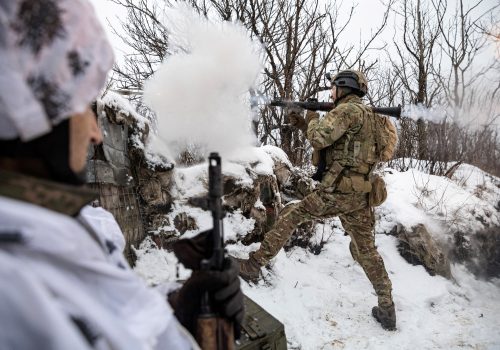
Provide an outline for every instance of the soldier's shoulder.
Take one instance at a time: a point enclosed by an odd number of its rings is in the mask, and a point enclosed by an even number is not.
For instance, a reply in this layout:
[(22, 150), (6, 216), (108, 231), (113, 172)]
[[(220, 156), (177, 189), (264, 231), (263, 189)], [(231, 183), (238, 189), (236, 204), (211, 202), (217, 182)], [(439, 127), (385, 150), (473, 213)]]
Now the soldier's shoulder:
[(337, 106), (335, 110), (336, 114), (343, 116), (345, 118), (354, 118), (360, 114), (362, 110), (362, 105), (356, 104), (357, 103), (346, 102), (348, 103), (339, 104), (341, 105)]

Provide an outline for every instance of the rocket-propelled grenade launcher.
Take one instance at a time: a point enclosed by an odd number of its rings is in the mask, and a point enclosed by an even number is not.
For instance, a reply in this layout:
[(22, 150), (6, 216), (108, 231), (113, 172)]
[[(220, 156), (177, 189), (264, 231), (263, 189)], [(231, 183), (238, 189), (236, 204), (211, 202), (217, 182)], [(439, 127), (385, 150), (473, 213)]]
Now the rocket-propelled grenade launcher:
[[(322, 111), (326, 112), (330, 111), (335, 108), (334, 102), (320, 102), (315, 99), (309, 99), (306, 101), (285, 101), (281, 99), (273, 99), (269, 104), (270, 106), (277, 107), (299, 107), (307, 110), (316, 111)], [(371, 107), (374, 113), (381, 114), (393, 117), (398, 119), (401, 118), (401, 105), (395, 107)]]

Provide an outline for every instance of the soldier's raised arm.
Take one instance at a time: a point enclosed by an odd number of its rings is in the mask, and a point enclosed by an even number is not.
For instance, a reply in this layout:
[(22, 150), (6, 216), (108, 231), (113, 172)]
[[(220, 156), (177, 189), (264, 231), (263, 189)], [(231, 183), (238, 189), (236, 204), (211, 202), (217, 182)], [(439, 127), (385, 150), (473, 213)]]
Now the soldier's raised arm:
[(324, 118), (319, 119), (319, 114), (306, 116), (306, 119), (310, 118), (311, 119), (308, 125), (307, 132), (307, 138), (315, 150), (320, 150), (332, 144), (342, 136), (351, 126), (357, 122), (358, 118), (358, 112), (348, 105), (342, 104), (326, 114)]

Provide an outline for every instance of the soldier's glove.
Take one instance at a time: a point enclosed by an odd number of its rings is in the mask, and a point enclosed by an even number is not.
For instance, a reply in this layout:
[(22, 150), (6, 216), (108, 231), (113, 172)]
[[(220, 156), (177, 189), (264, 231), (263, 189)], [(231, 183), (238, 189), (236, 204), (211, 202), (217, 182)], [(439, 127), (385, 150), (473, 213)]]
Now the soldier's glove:
[(207, 270), (193, 271), (191, 276), (179, 290), (169, 295), (169, 301), (179, 322), (194, 335), (196, 335), (196, 330), (197, 318), (201, 311), (201, 300), (205, 292), (209, 293), (211, 304), (217, 314), (221, 317), (233, 322), (234, 328), (235, 340), (240, 337), (241, 329), (241, 325), (244, 315), (243, 293), (240, 288), (239, 271), (239, 264), (233, 259), (228, 257), (224, 259), (223, 271)]
[(187, 268), (193, 270), (199, 270), (201, 261), (204, 259), (208, 259), (213, 253), (213, 245), (212, 230), (207, 230), (190, 239), (181, 239), (173, 244), (173, 250), (179, 261)]
[(307, 126), (308, 126), (310, 122), (314, 119), (319, 119), (319, 113), (312, 111), (308, 110), (306, 113), (305, 118), (305, 122)]
[(288, 117), (289, 123), (291, 126), (301, 130), (304, 132), (307, 130), (307, 125), (304, 119), (303, 114), (304, 110), (299, 107), (293, 106), (291, 107), (286, 107), (284, 112), (287, 117)]

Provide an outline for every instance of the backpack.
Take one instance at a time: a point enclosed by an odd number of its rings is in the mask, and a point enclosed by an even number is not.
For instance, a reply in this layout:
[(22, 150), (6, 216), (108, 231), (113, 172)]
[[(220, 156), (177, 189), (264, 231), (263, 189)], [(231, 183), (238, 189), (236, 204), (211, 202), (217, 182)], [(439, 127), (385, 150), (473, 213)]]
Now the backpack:
[(376, 154), (380, 161), (389, 161), (393, 157), (398, 141), (398, 137), (396, 128), (392, 122), (389, 117), (378, 114), (374, 114), (375, 139), (376, 143)]
[(339, 139), (333, 144), (319, 151), (313, 152), (313, 164), (317, 166), (317, 172), (312, 178), (320, 182), (327, 167), (332, 164), (327, 164), (327, 160), (336, 160), (343, 166), (348, 167), (352, 170), (363, 174), (367, 174), (373, 165), (379, 162), (384, 162), (391, 159), (396, 149), (398, 138), (396, 129), (390, 118), (373, 112), (371, 107), (356, 103), (352, 103), (353, 106), (357, 106), (360, 110), (367, 125), (364, 129), (362, 124), (357, 124), (353, 126)]
[[(396, 129), (389, 117), (378, 114), (374, 114), (374, 120), (376, 148), (376, 154), (380, 161), (388, 161), (393, 157), (397, 144), (398, 138)], [(385, 182), (382, 177), (376, 174), (371, 174), (370, 179), (372, 187), (369, 196), (369, 206), (372, 207), (378, 206), (385, 202), (387, 195), (387, 191)]]

